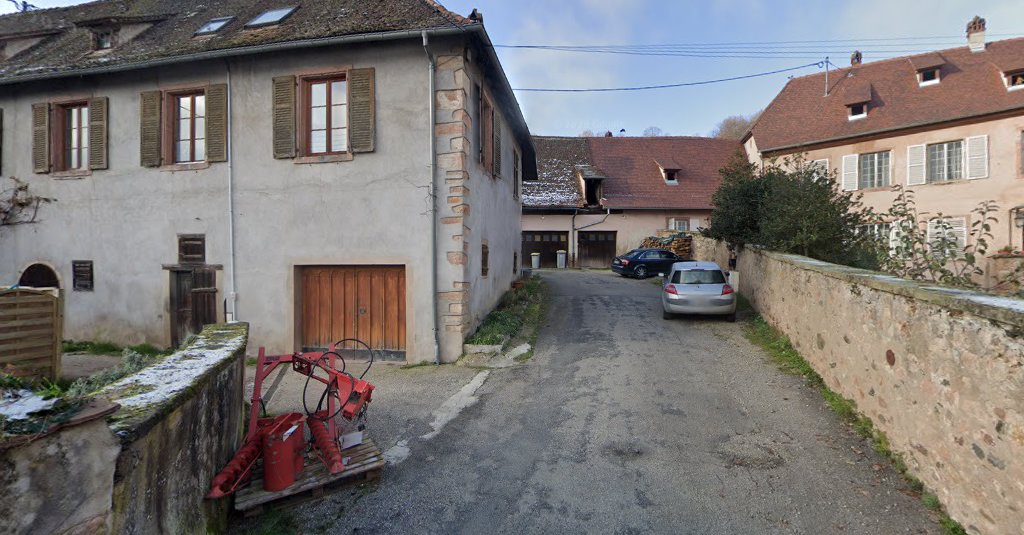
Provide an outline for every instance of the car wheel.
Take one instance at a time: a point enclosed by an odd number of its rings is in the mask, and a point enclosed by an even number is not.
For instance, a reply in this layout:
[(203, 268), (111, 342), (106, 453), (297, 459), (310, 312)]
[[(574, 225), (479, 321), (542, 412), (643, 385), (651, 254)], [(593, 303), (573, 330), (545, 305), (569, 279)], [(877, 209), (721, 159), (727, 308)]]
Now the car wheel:
[(674, 319), (675, 315), (675, 314), (668, 312), (663, 310), (663, 319), (666, 320), (670, 320)]
[(735, 312), (726, 316), (726, 321), (731, 322), (735, 322), (736, 320), (736, 314)]
[(634, 273), (636, 277), (641, 279), (646, 278), (647, 274), (647, 269), (644, 265), (640, 265), (635, 268)]

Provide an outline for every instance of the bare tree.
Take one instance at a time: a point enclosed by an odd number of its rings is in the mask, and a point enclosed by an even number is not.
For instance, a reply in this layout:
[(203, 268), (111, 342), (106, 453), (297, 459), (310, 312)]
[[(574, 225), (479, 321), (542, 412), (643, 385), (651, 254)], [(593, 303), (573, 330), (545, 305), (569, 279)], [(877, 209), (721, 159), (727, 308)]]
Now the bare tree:
[(592, 130), (588, 129), (587, 129), (578, 134), (578, 137), (596, 137), (596, 135)]
[(710, 134), (712, 137), (738, 140), (742, 138), (755, 122), (762, 112), (759, 111), (748, 116), (738, 115), (729, 116), (722, 120), (714, 130)]
[(643, 137), (653, 137), (666, 136), (670, 134), (665, 133), (662, 129), (656, 126), (648, 126), (643, 132)]
[(0, 189), (0, 230), (5, 227), (32, 223), (36, 221), (41, 204), (54, 202), (54, 199), (32, 194), (29, 190), (28, 183), (15, 177), (8, 177), (13, 184), (5, 189)]

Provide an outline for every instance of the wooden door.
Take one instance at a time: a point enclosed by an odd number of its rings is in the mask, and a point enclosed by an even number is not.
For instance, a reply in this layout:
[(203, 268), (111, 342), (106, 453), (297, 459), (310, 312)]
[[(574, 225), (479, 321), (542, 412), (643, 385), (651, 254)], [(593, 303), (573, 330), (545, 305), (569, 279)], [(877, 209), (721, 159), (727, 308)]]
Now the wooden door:
[(616, 246), (616, 231), (580, 231), (578, 235), (578, 267), (599, 268), (609, 268), (615, 256)]
[(170, 271), (171, 342), (173, 347), (178, 347), (192, 332), (192, 274), (190, 270)]
[(216, 270), (205, 267), (171, 271), (170, 301), (172, 314), (171, 321), (171, 338), (172, 346), (177, 347), (191, 335), (202, 330), (203, 326), (216, 322)]
[(552, 268), (557, 267), (557, 250), (568, 250), (568, 232), (562, 231), (523, 231), (522, 236), (522, 256), (524, 266), (530, 267), (532, 263), (531, 253), (540, 252), (540, 268)]
[[(348, 338), (355, 338), (384, 353), (385, 357), (403, 358), (406, 347), (406, 295), (404, 266), (310, 266), (302, 268), (301, 277), (300, 329), (301, 335), (300, 345), (303, 351), (322, 350), (334, 342)], [(355, 345), (349, 344), (345, 347), (356, 349)]]

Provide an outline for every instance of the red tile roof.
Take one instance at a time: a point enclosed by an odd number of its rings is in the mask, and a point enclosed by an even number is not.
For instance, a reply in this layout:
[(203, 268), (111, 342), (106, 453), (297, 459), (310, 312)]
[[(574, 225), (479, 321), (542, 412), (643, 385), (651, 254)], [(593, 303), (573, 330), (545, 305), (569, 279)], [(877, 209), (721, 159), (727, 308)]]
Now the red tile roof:
[[(603, 185), (604, 207), (612, 209), (686, 209), (711, 210), (711, 197), (721, 183), (720, 169), (742, 148), (738, 141), (712, 138), (667, 137), (608, 137), (578, 138), (534, 137), (537, 153), (539, 182), (535, 184), (524, 183), (524, 205), (528, 207), (555, 206), (551, 203), (535, 202), (543, 197), (541, 191), (571, 191), (575, 193), (561, 207), (581, 207), (575, 171), (576, 165), (589, 165), (597, 168), (604, 177)], [(679, 171), (677, 175), (678, 185), (669, 185), (664, 180), (658, 162), (671, 162)], [(579, 150), (585, 144), (586, 152)], [(539, 190), (532, 193), (530, 187)], [(579, 161), (570, 161), (574, 157)]]
[[(824, 96), (825, 72), (791, 79), (759, 118), (750, 132), (761, 152), (790, 151), (806, 145), (843, 140), (1004, 112), (1024, 112), (1024, 91), (1007, 91), (1002, 73), (1024, 67), (1024, 37), (988, 43), (985, 52), (972, 53), (966, 46), (919, 55), (867, 63), (829, 72), (829, 96)], [(871, 92), (867, 118), (849, 122), (847, 106), (854, 93), (861, 93), (870, 86)], [(918, 86), (916, 66), (934, 62), (941, 58), (940, 83), (923, 87)]]

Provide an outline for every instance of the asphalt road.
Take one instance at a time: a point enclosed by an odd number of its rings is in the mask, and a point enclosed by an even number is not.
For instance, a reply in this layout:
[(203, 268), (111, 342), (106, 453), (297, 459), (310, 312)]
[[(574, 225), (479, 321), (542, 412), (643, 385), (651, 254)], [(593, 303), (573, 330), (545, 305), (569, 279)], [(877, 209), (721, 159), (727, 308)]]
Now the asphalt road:
[(552, 303), (533, 358), (526, 365), (491, 371), (471, 397), (478, 400), (458, 413), (434, 437), (411, 436), (406, 459), (387, 467), (379, 484), (346, 491), (295, 512), (303, 533), (696, 533), (704, 534), (821, 533), (865, 534), (938, 533), (937, 519), (910, 492), (899, 475), (829, 411), (817, 393), (804, 386), (801, 379), (783, 374), (742, 336), (743, 323), (689, 318), (666, 321), (660, 315), (659, 288), (648, 281), (627, 280), (606, 272), (543, 272), (552, 290)]

